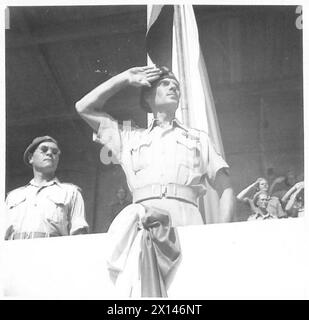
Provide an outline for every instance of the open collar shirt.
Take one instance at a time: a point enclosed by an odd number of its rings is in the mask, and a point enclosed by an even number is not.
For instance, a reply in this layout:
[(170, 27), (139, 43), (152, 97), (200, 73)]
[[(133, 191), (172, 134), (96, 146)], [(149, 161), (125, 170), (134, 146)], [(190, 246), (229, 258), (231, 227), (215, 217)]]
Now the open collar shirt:
[(78, 187), (69, 183), (62, 183), (56, 178), (43, 185), (38, 185), (32, 180), (26, 185), (14, 190), (9, 193), (6, 200), (7, 216), (7, 232), (6, 239), (14, 238), (14, 234), (19, 233), (34, 233), (32, 232), (44, 233), (48, 236), (62, 236), (75, 234), (79, 229), (88, 229), (88, 225), (85, 219), (84, 206), (84, 202)]

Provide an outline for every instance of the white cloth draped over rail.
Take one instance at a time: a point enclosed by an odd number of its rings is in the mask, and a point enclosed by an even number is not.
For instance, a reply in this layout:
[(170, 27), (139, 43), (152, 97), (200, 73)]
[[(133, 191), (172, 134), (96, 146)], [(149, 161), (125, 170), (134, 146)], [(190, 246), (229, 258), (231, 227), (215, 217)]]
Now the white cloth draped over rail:
[(157, 208), (150, 207), (148, 208), (140, 204), (132, 204), (122, 210), (113, 222), (108, 232), (111, 244), (108, 255), (107, 263), (111, 278), (115, 285), (117, 291), (121, 296), (128, 297), (167, 297), (167, 288), (180, 260), (180, 249), (177, 231), (170, 227), (171, 221), (167, 211)]

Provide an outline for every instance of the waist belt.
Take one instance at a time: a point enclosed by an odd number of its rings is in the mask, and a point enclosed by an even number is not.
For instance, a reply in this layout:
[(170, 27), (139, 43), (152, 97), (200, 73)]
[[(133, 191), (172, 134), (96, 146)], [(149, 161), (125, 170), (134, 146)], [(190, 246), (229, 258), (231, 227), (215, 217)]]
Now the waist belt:
[(166, 185), (157, 184), (153, 184), (147, 185), (141, 188), (133, 189), (133, 202), (136, 203), (146, 200), (151, 199), (160, 199), (164, 198), (171, 199), (177, 199), (191, 203), (197, 206), (198, 204), (198, 200), (199, 194), (192, 188), (188, 186), (181, 185), (170, 183)]
[(43, 232), (19, 232), (21, 233), (17, 233), (13, 234), (12, 239), (15, 240), (20, 239), (24, 239), (41, 238), (54, 237), (55, 235), (48, 234)]

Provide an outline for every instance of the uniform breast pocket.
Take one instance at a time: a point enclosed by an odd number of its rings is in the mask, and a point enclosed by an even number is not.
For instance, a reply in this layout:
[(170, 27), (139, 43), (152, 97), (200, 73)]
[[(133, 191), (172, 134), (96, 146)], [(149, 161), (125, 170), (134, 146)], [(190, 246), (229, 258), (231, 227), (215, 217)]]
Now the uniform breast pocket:
[(24, 204), (25, 204), (26, 197), (21, 197), (17, 199), (14, 200), (16, 201), (11, 201), (8, 206), (9, 218), (12, 222), (13, 221), (19, 217), (22, 213), (24, 208), (25, 208)]
[(64, 198), (64, 196), (60, 195), (48, 195), (46, 201), (46, 207), (45, 205), (46, 210), (45, 214), (47, 219), (59, 224), (64, 223), (67, 218), (66, 219), (67, 211), (67, 207)]
[(185, 137), (182, 139), (177, 139), (176, 142), (177, 143), (176, 150), (176, 160), (180, 162), (180, 164), (190, 169), (196, 169), (200, 167), (201, 161), (201, 150), (199, 140), (192, 139), (190, 138), (185, 138)]
[(152, 141), (149, 139), (145, 139), (133, 145), (130, 151), (132, 168), (135, 173), (137, 173), (142, 170), (148, 167), (151, 161), (152, 155)]

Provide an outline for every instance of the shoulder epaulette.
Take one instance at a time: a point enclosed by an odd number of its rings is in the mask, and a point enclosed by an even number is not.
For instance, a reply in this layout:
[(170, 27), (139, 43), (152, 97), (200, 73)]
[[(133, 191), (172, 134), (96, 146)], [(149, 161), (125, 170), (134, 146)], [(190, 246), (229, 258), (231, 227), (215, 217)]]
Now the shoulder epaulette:
[(200, 140), (200, 131), (196, 129), (188, 128), (189, 129), (185, 129), (187, 130), (182, 132), (184, 133), (182, 133), (185, 137), (190, 139), (193, 140), (198, 140), (196, 141)]
[(82, 192), (82, 190), (79, 186), (72, 183), (66, 182), (60, 182), (60, 186), (61, 185), (72, 187), (76, 189), (80, 192)]
[(28, 184), (23, 186), (22, 186), (14, 189), (8, 192), (6, 196), (7, 197), (12, 194), (16, 192), (20, 191), (28, 186)]

